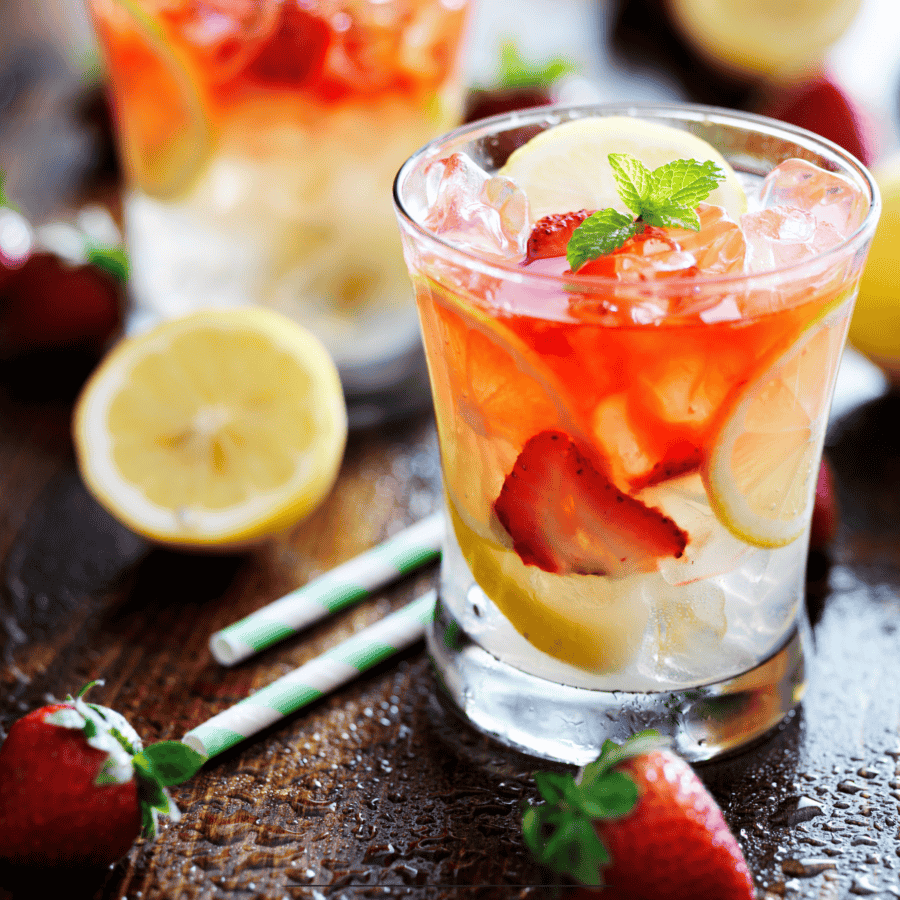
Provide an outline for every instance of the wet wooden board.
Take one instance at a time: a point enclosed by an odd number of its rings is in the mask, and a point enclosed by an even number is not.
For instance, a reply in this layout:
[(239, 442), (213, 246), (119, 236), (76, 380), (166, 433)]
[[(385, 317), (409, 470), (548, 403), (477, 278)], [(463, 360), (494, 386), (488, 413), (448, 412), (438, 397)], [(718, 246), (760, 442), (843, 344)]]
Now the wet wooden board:
[[(106, 680), (94, 698), (122, 710), (147, 741), (179, 737), (193, 726), (435, 584), (434, 567), (393, 585), (363, 603), (231, 670), (213, 663), (205, 646), (210, 633), (361, 551), (438, 506), (440, 495), (437, 446), (430, 416), (353, 437), (336, 491), (313, 518), (280, 541), (247, 556), (192, 556), (152, 548), (110, 519), (88, 496), (73, 470), (66, 401), (16, 400), (7, 385), (0, 400), (0, 530), (2, 651), (0, 725), (4, 730), (23, 712), (96, 677)], [(532, 762), (503, 752), (449, 720), (434, 702), (428, 662), (420, 645), (207, 765), (192, 781), (173, 790), (184, 816), (151, 845), (140, 844), (115, 868), (65, 879), (65, 895), (102, 898), (378, 897), (383, 896), (535, 898), (554, 897), (553, 879), (530, 861), (518, 832), (521, 807), (533, 795)], [(801, 709), (778, 735), (739, 757), (700, 769), (747, 854), (761, 897), (829, 898), (896, 895), (900, 890), (900, 629), (900, 396), (886, 395), (854, 408), (832, 427), (828, 450), (837, 474), (842, 510), (841, 532), (830, 559), (815, 553), (810, 562), (808, 601), (816, 635), (811, 684)], [(35, 873), (0, 871), (0, 898), (31, 898)]]

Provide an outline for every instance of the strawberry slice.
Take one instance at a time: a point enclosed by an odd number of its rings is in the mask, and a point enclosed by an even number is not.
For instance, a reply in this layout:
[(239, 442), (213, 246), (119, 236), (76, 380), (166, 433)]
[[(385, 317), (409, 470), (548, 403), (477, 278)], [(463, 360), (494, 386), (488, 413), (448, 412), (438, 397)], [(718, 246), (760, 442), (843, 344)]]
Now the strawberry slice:
[(534, 565), (550, 573), (610, 575), (616, 577), (655, 570), (659, 557), (681, 557), (689, 536), (671, 519), (659, 511), (620, 491), (591, 461), (589, 454), (563, 432), (548, 430), (539, 433), (528, 440), (505, 480), (494, 507), (497, 518), (512, 538), (514, 549), (526, 565)]
[(249, 69), (255, 80), (264, 85), (272, 87), (293, 88), (303, 85), (320, 74), (332, 39), (332, 33), (327, 22), (294, 4), (283, 4), (279, 24)]
[(567, 245), (575, 229), (585, 221), (592, 213), (586, 210), (581, 210), (576, 212), (559, 213), (546, 216), (536, 222), (528, 239), (526, 249), (525, 265), (539, 259), (561, 257), (565, 257)]
[(647, 472), (629, 480), (629, 484), (633, 491), (637, 492), (667, 480), (692, 473), (699, 470), (701, 462), (701, 452), (699, 447), (689, 441), (685, 440), (673, 443), (667, 448), (664, 456)]

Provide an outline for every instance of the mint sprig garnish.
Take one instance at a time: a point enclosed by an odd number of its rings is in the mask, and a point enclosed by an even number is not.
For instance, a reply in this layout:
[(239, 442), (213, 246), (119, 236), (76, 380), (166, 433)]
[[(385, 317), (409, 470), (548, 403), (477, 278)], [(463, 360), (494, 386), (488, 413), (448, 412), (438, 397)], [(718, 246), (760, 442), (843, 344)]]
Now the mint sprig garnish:
[(608, 154), (621, 200), (636, 218), (609, 208), (597, 211), (576, 228), (567, 246), (567, 261), (572, 272), (577, 272), (585, 262), (607, 254), (620, 247), (629, 239), (642, 231), (645, 225), (660, 227), (678, 227), (696, 231), (701, 227), (696, 206), (708, 197), (725, 177), (725, 173), (713, 161), (678, 160), (665, 164), (651, 171), (639, 160), (627, 154)]
[(606, 740), (599, 758), (583, 768), (577, 776), (566, 773), (539, 772), (534, 774), (535, 783), (544, 803), (528, 807), (524, 813), (522, 826), (525, 843), (538, 862), (587, 885), (598, 886), (603, 884), (602, 868), (611, 862), (609, 853), (596, 833), (594, 821), (622, 818), (633, 810), (639, 799), (637, 784), (626, 774), (613, 769), (623, 761), (660, 749), (664, 744), (656, 730), (646, 730), (633, 735), (621, 744)]

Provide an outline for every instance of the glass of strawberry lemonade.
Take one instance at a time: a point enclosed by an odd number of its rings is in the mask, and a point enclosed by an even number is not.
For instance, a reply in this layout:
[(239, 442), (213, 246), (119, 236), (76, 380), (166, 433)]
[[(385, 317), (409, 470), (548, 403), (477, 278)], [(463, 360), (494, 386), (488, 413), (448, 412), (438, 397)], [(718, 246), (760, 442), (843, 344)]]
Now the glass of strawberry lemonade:
[(352, 412), (377, 418), (404, 411), (419, 385), (427, 401), (418, 325), (391, 209), (389, 189), (398, 166), (419, 145), (460, 122), (462, 90), (456, 61), (469, 0), (89, 0), (109, 77), (121, 153), (128, 181), (123, 210), (135, 303), (134, 329), (203, 308), (258, 304), (283, 312), (319, 334), (338, 364)]
[(474, 123), (424, 147), (401, 168), (395, 184), (395, 203), (423, 330), (439, 434), (448, 524), (437, 613), (428, 640), (443, 698), (482, 731), (533, 755), (580, 764), (596, 758), (603, 742), (650, 726), (672, 736), (676, 749), (692, 761), (710, 758), (758, 739), (779, 724), (801, 699), (807, 677), (804, 584), (811, 512), (830, 402), (859, 277), (879, 212), (878, 192), (864, 166), (836, 146), (809, 133), (768, 119), (708, 107), (621, 107), (538, 109)]

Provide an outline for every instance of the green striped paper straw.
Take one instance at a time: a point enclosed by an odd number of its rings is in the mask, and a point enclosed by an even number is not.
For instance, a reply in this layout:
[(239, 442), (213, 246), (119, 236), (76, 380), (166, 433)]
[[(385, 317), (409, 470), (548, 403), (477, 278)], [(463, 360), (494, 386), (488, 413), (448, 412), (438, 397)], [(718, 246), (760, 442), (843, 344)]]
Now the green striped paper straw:
[(311, 703), (422, 638), (426, 623), (432, 619), (437, 592), (431, 590), (411, 603), (361, 631), (310, 661), (242, 700), (185, 734), (182, 741), (193, 749), (209, 758), (226, 750)]
[(437, 512), (398, 533), (380, 545), (352, 559), (211, 636), (209, 643), (211, 654), (222, 665), (233, 665), (298, 632), (309, 625), (369, 595), (374, 590), (439, 557), (444, 530), (443, 513)]

